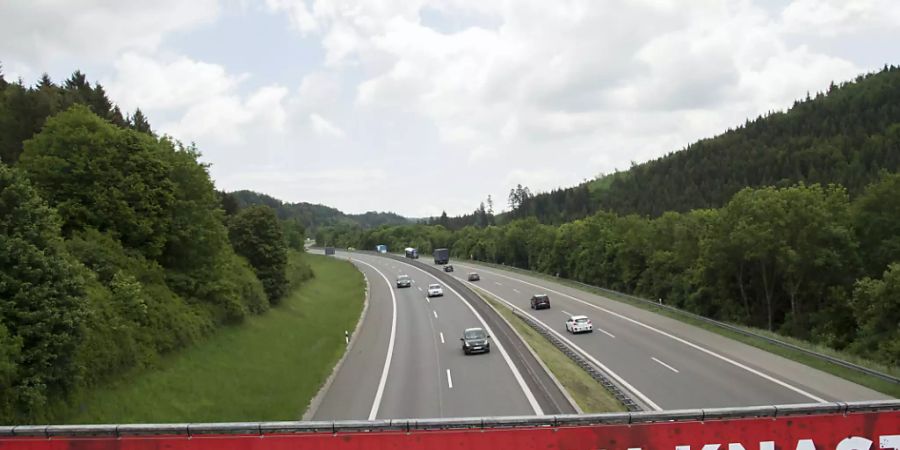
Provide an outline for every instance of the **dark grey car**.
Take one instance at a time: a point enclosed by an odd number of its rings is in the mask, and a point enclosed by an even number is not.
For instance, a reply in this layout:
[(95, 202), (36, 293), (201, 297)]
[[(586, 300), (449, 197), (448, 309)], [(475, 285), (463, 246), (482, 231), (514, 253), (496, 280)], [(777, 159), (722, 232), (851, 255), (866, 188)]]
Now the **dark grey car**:
[(467, 355), (474, 353), (490, 353), (490, 336), (481, 328), (469, 328), (464, 331), (464, 335), (461, 339), (463, 352)]
[(411, 287), (411, 280), (409, 276), (407, 275), (399, 275), (396, 280), (396, 284), (397, 288), (407, 287)]
[(531, 297), (530, 304), (531, 309), (550, 309), (550, 301), (549, 297), (545, 294), (536, 294)]

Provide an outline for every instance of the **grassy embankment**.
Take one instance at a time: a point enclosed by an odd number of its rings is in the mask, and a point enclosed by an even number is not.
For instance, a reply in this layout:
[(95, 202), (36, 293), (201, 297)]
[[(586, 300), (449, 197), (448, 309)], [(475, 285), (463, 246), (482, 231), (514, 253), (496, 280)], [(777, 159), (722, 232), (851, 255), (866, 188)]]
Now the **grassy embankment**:
[(600, 384), (543, 336), (532, 328), (520, 318), (507, 306), (481, 290), (475, 290), (479, 295), (493, 306), (516, 330), (526, 343), (538, 356), (585, 413), (593, 413), (627, 411), (625, 407)]
[(93, 394), (66, 422), (73, 423), (217, 422), (232, 421), (297, 420), (345, 350), (343, 330), (354, 327), (363, 308), (365, 284), (362, 276), (350, 263), (328, 257), (293, 253), (291, 259), (301, 258), (311, 266), (315, 277), (304, 282), (283, 299), (280, 305), (259, 316), (252, 316), (239, 326), (226, 327), (194, 346), (166, 357), (159, 368), (143, 372)]
[[(686, 314), (659, 307), (652, 303), (639, 301), (622, 294), (599, 289), (577, 283), (570, 280), (528, 270), (478, 261), (469, 261), (478, 264), (519, 273), (554, 282), (583, 291), (615, 300), (677, 320), (690, 324), (775, 354), (897, 398), (900, 398), (900, 384), (892, 382), (831, 363), (796, 350), (780, 346), (759, 338), (740, 334), (695, 318)], [(874, 370), (894, 376), (900, 377), (900, 368), (883, 365), (847, 352), (837, 350), (805, 341), (750, 327), (738, 326), (742, 329), (790, 343), (799, 347), (831, 356)]]

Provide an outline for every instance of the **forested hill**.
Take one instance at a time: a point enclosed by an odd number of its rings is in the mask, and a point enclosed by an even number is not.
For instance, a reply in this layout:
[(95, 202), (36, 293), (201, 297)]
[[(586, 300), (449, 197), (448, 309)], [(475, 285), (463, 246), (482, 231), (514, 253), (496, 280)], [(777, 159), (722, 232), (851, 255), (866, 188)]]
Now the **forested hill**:
[(141, 111), (123, 115), (98, 83), (91, 83), (78, 71), (58, 86), (45, 75), (34, 86), (6, 82), (0, 73), (0, 423), (44, 423), (62, 420), (93, 392), (163, 362), (166, 355), (193, 344), (223, 326), (236, 324), (279, 303), (293, 288), (313, 274), (298, 256), (289, 259), (288, 248), (303, 249), (302, 230), (278, 220), (274, 211), (261, 205), (223, 213), (223, 205), (197, 149), (155, 134)]
[(323, 205), (303, 202), (297, 203), (287, 203), (267, 195), (247, 190), (242, 190), (229, 193), (237, 202), (237, 207), (241, 208), (251, 205), (266, 205), (275, 209), (279, 217), (283, 220), (293, 219), (298, 221), (308, 230), (314, 230), (322, 226), (345, 225), (356, 225), (366, 228), (372, 228), (384, 225), (399, 225), (412, 223), (411, 220), (391, 212), (376, 212), (372, 211), (361, 214), (346, 214), (337, 209)]
[(880, 171), (896, 172), (900, 166), (900, 67), (887, 66), (879, 72), (858, 77), (852, 81), (830, 86), (827, 91), (797, 102), (787, 112), (778, 112), (746, 122), (743, 126), (695, 143), (682, 150), (576, 187), (533, 196), (524, 200), (512, 217), (536, 216), (541, 222), (558, 223), (586, 216), (602, 209), (622, 214), (634, 213), (656, 217), (667, 211), (686, 211), (699, 208), (721, 207), (743, 187), (788, 186), (798, 182), (844, 185), (853, 197), (877, 179)]

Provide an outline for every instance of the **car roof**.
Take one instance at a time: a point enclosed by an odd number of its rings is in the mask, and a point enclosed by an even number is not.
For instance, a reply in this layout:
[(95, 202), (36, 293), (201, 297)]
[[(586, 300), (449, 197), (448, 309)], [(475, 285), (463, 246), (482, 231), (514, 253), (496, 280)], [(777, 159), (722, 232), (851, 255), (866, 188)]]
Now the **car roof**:
[(581, 319), (588, 319), (588, 317), (584, 315), (573, 315), (569, 317), (571, 318), (570, 319), (576, 320)]
[(471, 328), (467, 328), (463, 331), (465, 332), (476, 331), (484, 331), (484, 329), (479, 327), (475, 327)]
[(427, 287), (431, 288), (436, 287), (441, 287), (441, 285), (439, 284), (431, 284)]
[(544, 297), (548, 297), (548, 295), (546, 294), (535, 294), (532, 296), (536, 297), (540, 297), (538, 298)]
[(406, 274), (401, 274), (396, 278), (407, 278), (410, 277)]

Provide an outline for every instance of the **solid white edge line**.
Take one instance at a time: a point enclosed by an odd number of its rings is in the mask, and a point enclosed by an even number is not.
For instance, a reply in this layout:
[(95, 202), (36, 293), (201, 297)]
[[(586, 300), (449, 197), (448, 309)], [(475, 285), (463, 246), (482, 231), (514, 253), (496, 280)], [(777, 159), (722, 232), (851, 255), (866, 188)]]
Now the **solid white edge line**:
[[(521, 374), (512, 361), (499, 339), (494, 338), (494, 343), (507, 364), (533, 410), (536, 415), (544, 415), (543, 411), (530, 389), (525, 382)], [(467, 306), (483, 326), (489, 335), (495, 335), (482, 317), (467, 300), (451, 287), (447, 286), (450, 291)], [(435, 276), (418, 267), (411, 264), (407, 263), (411, 267), (437, 280)]]
[(486, 289), (473, 285), (479, 288), (503, 302), (512, 308), (529, 317), (542, 325), (553, 334), (580, 353), (594, 364), (599, 367), (613, 378), (630, 392), (641, 399), (644, 403), (652, 409), (659, 411), (663, 410), (659, 406), (648, 397), (606, 366), (583, 349), (575, 344), (566, 337), (539, 319), (496, 294)]
[(826, 400), (797, 387), (754, 369), (734, 360), (664, 331), (658, 329), (639, 321), (578, 298), (572, 296), (556, 290), (494, 272), (490, 271), (483, 271), (491, 274), (523, 283), (532, 286), (540, 288), (558, 295), (566, 297), (586, 305), (605, 312), (662, 335), (735, 366), (769, 381), (774, 383), (821, 403), (826, 403)]
[(395, 293), (391, 283), (385, 275), (373, 265), (357, 259), (354, 261), (364, 264), (377, 272), (385, 281), (389, 287), (392, 301), (392, 321), (388, 349), (384, 365), (379, 383), (373, 403), (369, 415), (368, 420), (375, 420), (379, 408), (381, 403), (392, 359), (396, 335), (397, 315), (397, 305)]
[(676, 373), (679, 373), (679, 371), (670, 365), (654, 357), (651, 357), (652, 360), (663, 366)]
[(448, 388), (451, 389), (453, 388), (452, 378), (451, 376), (450, 369), (446, 369), (447, 376)]
[(446, 343), (445, 342), (444, 336), (442, 332), (439, 333), (440, 339), (442, 344)]

